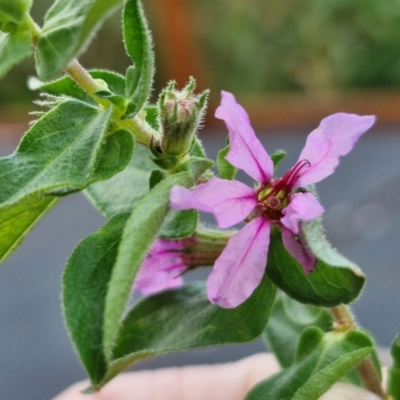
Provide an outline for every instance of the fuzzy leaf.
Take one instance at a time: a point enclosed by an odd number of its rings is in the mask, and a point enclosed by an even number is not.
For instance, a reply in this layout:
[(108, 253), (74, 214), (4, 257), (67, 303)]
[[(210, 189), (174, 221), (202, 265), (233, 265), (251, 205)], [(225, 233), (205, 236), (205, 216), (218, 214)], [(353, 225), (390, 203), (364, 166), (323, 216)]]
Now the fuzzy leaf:
[(105, 217), (110, 218), (115, 215), (124, 212), (131, 212), (140, 200), (149, 190), (149, 180), (151, 172), (154, 168), (154, 164), (150, 159), (151, 154), (149, 150), (142, 146), (136, 146), (133, 158), (125, 169), (108, 180), (96, 183), (88, 187), (85, 192), (94, 205)]
[(8, 207), (2, 207), (0, 214), (0, 261), (2, 261), (8, 257), (21, 243), (24, 238), (39, 219), (57, 203), (58, 198), (51, 196), (38, 196), (38, 199), (30, 198), (21, 201), (16, 205)]
[(26, 30), (17, 30), (10, 33), (6, 33), (0, 32), (0, 77), (6, 74), (13, 66), (21, 61), (33, 53), (32, 46), (32, 40), (30, 32)]
[(196, 137), (190, 150), (190, 154), (195, 157), (203, 158), (207, 159), (206, 153), (201, 141)]
[(276, 227), (271, 233), (271, 240), (268, 257), (267, 272), (272, 281), (282, 290), (288, 295), (299, 302), (318, 306), (331, 307), (336, 306), (342, 303), (349, 303), (357, 298), (363, 286), (365, 279), (364, 275), (358, 267), (336, 252), (333, 248), (329, 247), (325, 237), (316, 235), (311, 240), (320, 241), (322, 244), (312, 243), (317, 250), (315, 254), (319, 256), (316, 269), (308, 275), (305, 274), (301, 265), (292, 257), (287, 252), (283, 245), (280, 232)]
[(196, 230), (198, 219), (198, 214), (197, 210), (185, 210), (181, 211), (177, 210), (170, 210), (160, 230), (159, 237), (170, 239), (179, 239), (190, 236)]
[(295, 359), (296, 350), (300, 336), (305, 329), (311, 326), (315, 326), (326, 332), (330, 330), (332, 323), (332, 319), (328, 311), (321, 308), (316, 307), (299, 303), (289, 297), (281, 292), (275, 303), (267, 326), (264, 333), (269, 346), (277, 358), (280, 364), (284, 368), (290, 367)]
[(289, 367), (277, 374), (255, 386), (246, 397), (245, 400), (316, 400), (344, 375), (372, 352), (373, 344), (369, 338), (363, 332), (351, 331), (346, 333), (332, 332), (324, 334), (319, 328), (312, 327), (305, 330), (301, 336), (299, 343), (295, 362)]
[(99, 382), (107, 372), (108, 364), (103, 352), (103, 333), (105, 298), (107, 290), (107, 284), (110, 278), (122, 232), (129, 214), (120, 214), (112, 219), (102, 228), (82, 241), (70, 257), (63, 278), (63, 295), (62, 293), (64, 315), (69, 332), (77, 352), (92, 382)]
[(108, 126), (111, 110), (100, 110), (75, 100), (71, 100), (60, 104), (44, 116), (32, 126), (23, 139), (14, 154), (0, 159), (0, 214), (4, 224), (14, 223), (12, 240), (7, 225), (0, 232), (0, 240), (2, 244), (0, 256), (1, 261), (14, 249), (32, 225), (55, 201), (54, 196), (59, 196), (82, 190), (91, 183), (108, 178), (123, 169), (130, 160), (133, 149), (133, 138), (124, 131), (120, 131), (114, 135), (108, 136)]
[[(56, 96), (66, 96), (74, 98), (96, 106), (97, 104), (73, 79), (68, 76), (64, 76), (54, 81), (43, 83), (35, 83), (34, 90), (40, 90), (41, 92)], [(95, 79), (101, 79), (106, 82), (111, 92), (117, 96), (124, 96), (125, 90), (125, 80), (123, 76), (114, 72), (103, 70), (92, 70), (88, 73)]]
[(199, 177), (203, 174), (202, 173), (206, 171), (214, 165), (214, 164), (211, 160), (204, 158), (196, 157), (192, 157), (186, 162), (181, 165), (176, 169), (179, 171), (190, 171), (194, 177), (195, 176)]
[(118, 334), (119, 326), (123, 313), (134, 279), (139, 268), (151, 245), (156, 238), (158, 233), (169, 210), (169, 196), (171, 188), (175, 185), (180, 185), (185, 187), (189, 187), (193, 185), (198, 176), (194, 175), (189, 172), (182, 172), (168, 177), (158, 184), (147, 194), (141, 199), (132, 212), (126, 224), (118, 251), (118, 254), (108, 286), (106, 300), (104, 334), (104, 352), (108, 358), (111, 357), (113, 346)]
[(126, 112), (129, 117), (133, 117), (136, 113), (142, 109), (150, 93), (153, 79), (154, 69), (154, 56), (152, 48), (152, 39), (147, 24), (142, 5), (140, 0), (126, 0), (123, 14), (123, 27), (125, 47), (128, 54), (134, 62), (134, 66), (128, 68), (126, 76), (127, 87), (126, 88), (126, 97), (129, 101)]
[(229, 163), (229, 161), (225, 158), (228, 153), (230, 148), (229, 145), (219, 151), (217, 158), (217, 167), (219, 175), (221, 179), (233, 180), (236, 176), (237, 170), (233, 165)]
[(162, 181), (167, 176), (165, 172), (161, 170), (157, 169), (152, 171), (149, 180), (149, 186), (151, 190), (155, 185), (156, 185)]
[(56, 0), (46, 15), (41, 36), (39, 40), (36, 55), (36, 61), (38, 74), (41, 79), (47, 81), (53, 79), (60, 74), (67, 66), (71, 60), (79, 55), (86, 47), (103, 20), (121, 3), (121, 0)]
[(17, 23), (21, 22), (26, 14), (30, 9), (32, 5), (33, 0), (0, 0), (0, 22), (12, 22)]
[(113, 351), (113, 359), (110, 364), (109, 372), (99, 386), (103, 385), (114, 376), (131, 364), (142, 359), (161, 354), (213, 345), (218, 345), (230, 343), (240, 343), (253, 340), (261, 334), (267, 322), (274, 301), (276, 289), (265, 275), (262, 282), (249, 299), (238, 307), (234, 309), (223, 309), (211, 304), (207, 297), (205, 284), (200, 282), (186, 285), (179, 289), (162, 293), (142, 300), (135, 305), (124, 319), (116, 345)]

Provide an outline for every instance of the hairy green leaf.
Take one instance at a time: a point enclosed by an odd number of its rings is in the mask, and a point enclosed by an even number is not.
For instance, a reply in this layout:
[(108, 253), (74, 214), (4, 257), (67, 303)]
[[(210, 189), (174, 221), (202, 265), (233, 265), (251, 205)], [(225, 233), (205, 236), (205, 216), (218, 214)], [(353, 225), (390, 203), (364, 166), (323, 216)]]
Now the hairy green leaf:
[(5, 74), (16, 64), (33, 53), (32, 46), (32, 40), (30, 32), (26, 30), (17, 30), (10, 33), (6, 33), (0, 32), (0, 76), (3, 76)]
[[(100, 110), (75, 100), (70, 100), (60, 104), (44, 116), (32, 126), (23, 139), (14, 154), (0, 159), (0, 214), (4, 225), (0, 239), (2, 243), (1, 260), (12, 251), (33, 224), (54, 202), (54, 196), (59, 196), (82, 190), (90, 184), (99, 180), (106, 179), (123, 169), (130, 160), (133, 149), (133, 138), (124, 130), (110, 136), (108, 132), (108, 125), (112, 110)], [(12, 220), (14, 233), (10, 235), (7, 226)]]
[(235, 179), (236, 174), (237, 172), (237, 168), (236, 168), (225, 158), (229, 151), (230, 147), (229, 145), (219, 151), (217, 158), (217, 165), (219, 176), (223, 179), (231, 180)]
[(125, 169), (108, 180), (96, 183), (90, 186), (86, 189), (85, 193), (97, 208), (105, 217), (110, 218), (115, 215), (124, 212), (131, 212), (140, 200), (149, 190), (149, 180), (151, 172), (154, 169), (154, 165), (150, 158), (151, 154), (149, 150), (142, 146), (136, 146), (134, 152), (133, 158)]
[(332, 318), (327, 310), (313, 306), (301, 304), (292, 299), (283, 293), (280, 293), (274, 305), (269, 322), (264, 333), (270, 349), (272, 350), (283, 368), (289, 367), (293, 362), (295, 358), (296, 350), (300, 336), (305, 329), (311, 326), (315, 326), (326, 332), (330, 331), (332, 324)]
[(338, 332), (325, 333), (317, 327), (310, 327), (302, 333), (299, 343), (295, 362), (289, 367), (277, 374), (255, 386), (244, 399), (249, 400), (316, 400), (344, 375), (372, 352), (373, 344), (369, 338), (363, 332), (351, 331), (346, 333)]
[[(287, 294), (294, 299), (302, 303), (311, 304), (318, 306), (333, 307), (343, 303), (347, 304), (357, 298), (363, 286), (365, 278), (360, 269), (344, 257), (337, 253), (333, 248), (329, 247), (325, 238), (316, 234), (312, 236), (308, 233), (304, 233), (308, 239), (308, 243), (317, 250), (315, 253), (318, 260), (316, 269), (308, 275), (305, 274), (301, 265), (292, 257), (287, 252), (282, 242), (280, 231), (275, 227), (271, 233), (271, 240), (268, 257), (267, 272), (272, 281)], [(316, 243), (320, 240), (320, 244)]]
[(152, 39), (147, 24), (142, 5), (140, 0), (127, 0), (123, 11), (124, 39), (126, 50), (128, 54), (134, 62), (134, 66), (130, 67), (127, 71), (126, 76), (127, 87), (126, 88), (126, 97), (129, 102), (127, 107), (126, 114), (130, 117), (134, 116), (138, 111), (142, 109), (150, 93), (153, 79), (154, 69), (154, 56), (152, 48)]
[(39, 219), (56, 204), (58, 199), (52, 196), (37, 196), (37, 198), (31, 197), (21, 201), (16, 205), (1, 207), (0, 216), (0, 261), (2, 261), (8, 257), (21, 243), (24, 238)]
[(93, 383), (99, 382), (107, 372), (108, 366), (107, 361), (103, 353), (103, 332), (105, 299), (108, 283), (116, 257), (119, 243), (127, 219), (130, 214), (120, 214), (112, 219), (97, 232), (84, 239), (79, 245), (69, 259), (63, 278), (63, 295), (62, 293), (64, 315), (69, 332), (78, 354), (90, 378)]
[(38, 74), (41, 79), (46, 81), (53, 79), (60, 74), (67, 66), (71, 60), (79, 55), (85, 48), (102, 22), (121, 2), (121, 0), (56, 0), (46, 15), (41, 36), (38, 43), (36, 55), (36, 61)]
[(18, 23), (22, 21), (25, 15), (30, 9), (32, 5), (33, 0), (0, 0), (0, 22), (11, 22)]
[(159, 237), (171, 239), (180, 239), (189, 236), (195, 232), (197, 226), (198, 220), (198, 210), (184, 210), (180, 211), (171, 209), (168, 214), (159, 233)]
[[(64, 76), (56, 80), (47, 83), (35, 82), (33, 90), (39, 90), (44, 93), (50, 94), (54, 96), (68, 96), (85, 102), (93, 105), (97, 105), (97, 102), (92, 98), (69, 76)], [(123, 76), (114, 72), (103, 70), (91, 70), (87, 72), (95, 79), (101, 79), (105, 81), (111, 92), (117, 96), (124, 96), (125, 90), (125, 80)]]
[(151, 245), (156, 238), (158, 233), (169, 210), (169, 196), (171, 188), (175, 185), (180, 185), (186, 187), (192, 186), (197, 177), (189, 172), (183, 172), (169, 176), (157, 185), (147, 194), (140, 200), (127, 221), (118, 251), (118, 254), (109, 283), (106, 299), (104, 334), (104, 351), (107, 357), (111, 357), (113, 346), (118, 334), (119, 326), (122, 316), (134, 279), (139, 268)]
[(261, 283), (248, 300), (235, 309), (224, 309), (211, 304), (207, 297), (205, 284), (200, 282), (189, 284), (179, 289), (162, 293), (158, 295), (143, 299), (134, 306), (124, 320), (115, 346), (109, 372), (99, 386), (101, 386), (122, 370), (134, 362), (148, 357), (171, 352), (197, 348), (206, 346), (251, 341), (261, 334), (267, 322), (275, 298), (276, 288), (265, 275)]

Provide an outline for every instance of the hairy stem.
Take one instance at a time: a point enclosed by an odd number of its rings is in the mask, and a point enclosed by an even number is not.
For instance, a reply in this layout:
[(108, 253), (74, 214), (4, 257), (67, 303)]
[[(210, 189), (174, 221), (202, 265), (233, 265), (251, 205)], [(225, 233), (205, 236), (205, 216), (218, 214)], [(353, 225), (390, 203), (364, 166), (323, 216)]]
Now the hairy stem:
[(40, 38), (41, 34), (41, 29), (32, 18), (30, 14), (27, 13), (24, 18), (24, 21), (28, 27), (32, 36), (32, 43), (34, 47), (36, 47)]
[[(383, 399), (385, 396), (380, 379), (380, 375), (373, 362), (371, 356), (368, 356), (356, 367), (366, 389), (374, 393)], [(342, 304), (338, 306), (331, 308), (330, 312), (334, 320), (334, 330), (339, 331), (348, 331), (357, 329), (357, 324), (348, 307)]]
[[(98, 84), (76, 59), (73, 59), (66, 68), (65, 72), (90, 96), (99, 104), (105, 108), (112, 106), (113, 108), (113, 119), (116, 129), (125, 129), (132, 132), (137, 142), (149, 148), (153, 139), (158, 139), (159, 134), (144, 120), (143, 116), (136, 116), (133, 118), (124, 118), (124, 110), (121, 110), (115, 107), (109, 100), (100, 98), (95, 93), (102, 89)], [(25, 22), (29, 28), (32, 35), (32, 43), (34, 47), (37, 47), (41, 34), (41, 29), (28, 13), (25, 18)]]
[[(126, 129), (133, 133), (137, 142), (148, 147), (150, 147), (153, 138), (158, 138), (158, 133), (142, 118), (136, 115), (133, 119), (127, 118), (123, 118), (124, 112), (113, 106), (113, 121), (117, 129)], [(113, 104), (109, 100), (100, 98), (95, 94), (101, 89), (97, 83), (76, 59), (75, 59), (70, 62), (66, 70), (66, 73), (87, 93), (97, 102), (104, 107), (108, 107)]]

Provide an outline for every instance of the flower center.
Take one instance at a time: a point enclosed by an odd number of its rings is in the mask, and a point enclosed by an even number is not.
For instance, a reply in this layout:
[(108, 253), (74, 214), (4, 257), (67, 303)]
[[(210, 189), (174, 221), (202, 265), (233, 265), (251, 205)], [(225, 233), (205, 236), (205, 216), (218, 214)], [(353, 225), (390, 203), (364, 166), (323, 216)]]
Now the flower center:
[(310, 166), (310, 162), (307, 160), (300, 160), (281, 178), (274, 179), (266, 185), (259, 187), (257, 197), (260, 206), (262, 206), (263, 214), (269, 219), (273, 221), (278, 221), (282, 216), (282, 209), (286, 207), (289, 204), (292, 190), (299, 176), (300, 171)]

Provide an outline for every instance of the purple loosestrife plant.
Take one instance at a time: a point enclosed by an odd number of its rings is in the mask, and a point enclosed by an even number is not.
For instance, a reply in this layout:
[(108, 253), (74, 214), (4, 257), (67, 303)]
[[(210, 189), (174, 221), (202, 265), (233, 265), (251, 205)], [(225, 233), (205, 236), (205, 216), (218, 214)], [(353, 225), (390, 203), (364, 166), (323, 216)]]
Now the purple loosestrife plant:
[[(221, 150), (217, 158), (218, 179), (197, 134), (206, 110), (208, 90), (196, 95), (194, 78), (180, 91), (171, 83), (160, 93), (158, 102), (152, 103), (150, 96), (154, 72), (154, 58), (152, 41), (141, 0), (55, 0), (40, 27), (30, 16), (31, 0), (0, 0), (0, 77), (25, 57), (35, 55), (37, 77), (31, 87), (42, 91), (41, 110), (13, 154), (0, 158), (0, 261), (4, 261), (20, 244), (38, 220), (67, 195), (82, 191), (107, 221), (103, 227), (82, 241), (68, 260), (62, 283), (62, 309), (71, 340), (90, 379), (91, 390), (97, 391), (129, 365), (160, 354), (225, 344), (247, 342), (263, 336), (281, 364), (282, 371), (260, 383), (248, 393), (245, 400), (316, 400), (336, 382), (343, 379), (355, 385), (362, 385), (382, 399), (400, 400), (400, 363), (399, 338), (394, 341), (391, 352), (393, 359), (387, 387), (382, 387), (380, 369), (373, 338), (358, 327), (346, 305), (357, 299), (365, 282), (363, 270), (333, 249), (324, 236), (320, 217), (323, 212), (312, 185), (332, 174), (340, 159), (374, 123), (374, 117), (338, 113), (324, 119), (316, 130), (311, 132), (297, 162), (282, 178), (273, 178), (275, 156), (269, 156), (253, 132), (247, 114), (226, 91), (215, 115), (226, 123), (229, 133), (229, 146)], [(121, 5), (124, 48), (132, 62), (124, 73), (100, 70), (87, 71), (77, 60), (105, 18)], [(213, 266), (207, 282), (184, 282), (183, 275), (196, 267)], [(213, 213), (220, 229), (207, 229), (200, 223), (198, 210)], [(255, 189), (233, 180), (236, 168), (242, 169), (256, 181)], [(133, 288), (145, 295), (127, 309)], [(238, 231), (224, 230), (243, 221), (245, 226)]]
[(230, 239), (227, 246), (215, 263), (207, 282), (208, 295), (211, 302), (225, 308), (236, 307), (248, 298), (259, 284), (264, 274), (268, 252), (271, 228), (274, 224), (282, 229), (282, 238), (286, 249), (303, 267), (305, 272), (309, 273), (315, 268), (316, 259), (309, 249), (301, 231), (301, 222), (313, 220), (323, 213), (323, 208), (313, 194), (308, 191), (306, 186), (316, 183), (333, 173), (339, 161), (339, 157), (348, 153), (361, 135), (365, 133), (373, 124), (376, 119), (372, 116), (360, 116), (342, 113), (335, 114), (322, 120), (320, 126), (310, 134), (296, 164), (281, 178), (273, 178), (274, 166), (271, 158), (265, 150), (252, 129), (247, 113), (235, 100), (234, 96), (227, 92), (222, 92), (222, 101), (215, 114), (216, 117), (223, 120), (228, 128), (230, 148), (226, 158), (233, 166), (243, 170), (257, 182), (255, 189), (248, 187), (240, 182), (214, 178), (191, 191), (185, 188), (176, 186), (171, 190), (171, 205), (173, 209), (184, 210), (193, 208), (214, 214), (220, 228), (228, 228), (246, 220), (246, 225)]

